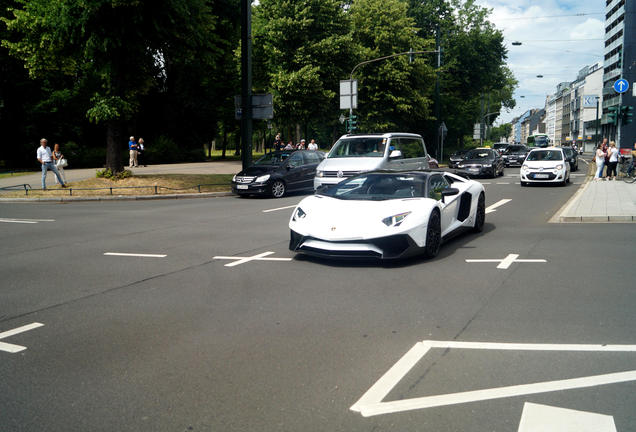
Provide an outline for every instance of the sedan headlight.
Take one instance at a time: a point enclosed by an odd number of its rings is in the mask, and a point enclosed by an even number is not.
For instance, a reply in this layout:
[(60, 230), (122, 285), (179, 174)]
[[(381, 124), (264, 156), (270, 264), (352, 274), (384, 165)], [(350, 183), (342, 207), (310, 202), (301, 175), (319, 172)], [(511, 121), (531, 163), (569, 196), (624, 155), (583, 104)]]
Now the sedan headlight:
[(306, 213), (306, 212), (301, 209), (303, 208), (298, 207), (297, 208), (294, 213), (292, 219), (294, 221), (305, 218), (307, 214)]
[(232, 182), (236, 182), (236, 177), (238, 176), (234, 175), (232, 179)]
[(555, 166), (556, 170), (561, 170), (563, 169), (563, 165), (561, 164), (557, 165), (556, 168)]
[(317, 170), (316, 173), (316, 177), (324, 177), (324, 171), (320, 170)]
[(395, 215), (384, 218), (382, 221), (386, 226), (399, 226), (403, 221), (411, 212), (410, 211), (408, 212), (400, 213)]
[(465, 165), (460, 163), (459, 165), (458, 163), (458, 168), (464, 168), (465, 166)]
[(268, 174), (266, 175), (260, 176), (255, 179), (255, 182), (258, 183), (262, 183), (267, 181), (268, 179), (269, 181), (270, 175)]
[(523, 165), (521, 169), (524, 173), (525, 172), (529, 171), (529, 167), (527, 165)]

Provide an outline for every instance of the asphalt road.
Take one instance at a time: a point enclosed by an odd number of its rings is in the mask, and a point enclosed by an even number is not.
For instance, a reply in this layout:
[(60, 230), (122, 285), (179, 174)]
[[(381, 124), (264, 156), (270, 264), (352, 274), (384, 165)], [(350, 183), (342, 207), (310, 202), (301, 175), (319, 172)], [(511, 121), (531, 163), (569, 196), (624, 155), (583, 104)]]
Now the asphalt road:
[[(290, 208), (264, 212), (296, 204), (303, 196), (292, 196), (278, 200), (229, 197), (191, 200), (52, 204), (0, 204), (0, 344), (0, 431), (516, 431), (536, 420), (559, 422), (566, 414), (536, 415), (528, 403), (601, 414), (612, 417), (619, 432), (636, 430), (636, 324), (633, 256), (636, 232), (630, 224), (551, 224), (547, 222), (579, 186), (521, 188), (514, 177), (485, 179), (487, 207), (510, 199), (487, 215), (484, 233), (463, 235), (446, 243), (435, 260), (414, 259), (396, 264), (336, 262), (296, 257), (287, 249)], [(286, 261), (252, 260), (227, 268), (234, 261), (216, 256), (252, 257), (269, 251), (267, 258), (293, 258)], [(538, 262), (513, 262), (499, 270), (497, 262), (465, 262), (474, 259), (503, 259), (511, 254)], [(159, 254), (165, 257), (112, 256), (104, 253)], [(506, 169), (506, 175), (515, 175), (519, 169)]]

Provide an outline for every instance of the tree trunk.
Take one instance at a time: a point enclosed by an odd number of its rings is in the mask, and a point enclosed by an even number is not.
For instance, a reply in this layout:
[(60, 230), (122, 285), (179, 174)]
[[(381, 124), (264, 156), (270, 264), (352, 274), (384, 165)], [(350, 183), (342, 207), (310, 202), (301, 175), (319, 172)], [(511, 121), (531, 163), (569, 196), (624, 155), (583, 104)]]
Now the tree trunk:
[(111, 121), (106, 123), (107, 152), (106, 155), (106, 168), (110, 170), (113, 173), (118, 173), (123, 171), (120, 155), (120, 148), (118, 144), (119, 134), (116, 125), (116, 123)]
[(224, 159), (226, 158), (227, 138), (227, 128), (226, 124), (223, 124), (223, 132), (222, 151), (222, 157), (220, 158)]

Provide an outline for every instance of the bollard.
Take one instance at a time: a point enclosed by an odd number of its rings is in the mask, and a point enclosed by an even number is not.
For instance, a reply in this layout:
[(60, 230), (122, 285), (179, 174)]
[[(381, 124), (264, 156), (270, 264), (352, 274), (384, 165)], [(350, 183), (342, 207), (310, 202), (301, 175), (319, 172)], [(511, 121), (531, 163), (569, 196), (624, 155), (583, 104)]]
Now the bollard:
[(154, 187), (154, 194), (158, 194), (158, 188), (156, 184)]
[(201, 193), (201, 185), (199, 185), (201, 184), (197, 185), (198, 189), (198, 193)]
[(110, 188), (110, 195), (112, 195), (112, 189), (114, 188), (110, 187), (109, 190)]
[(69, 190), (69, 196), (72, 196), (72, 188), (67, 189)]

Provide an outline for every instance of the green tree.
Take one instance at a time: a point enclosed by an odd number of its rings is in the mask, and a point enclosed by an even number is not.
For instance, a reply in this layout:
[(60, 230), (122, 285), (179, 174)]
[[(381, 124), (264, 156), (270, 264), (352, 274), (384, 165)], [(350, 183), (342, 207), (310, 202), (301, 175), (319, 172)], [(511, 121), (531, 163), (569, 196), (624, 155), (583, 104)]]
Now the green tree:
[(4, 20), (11, 35), (2, 42), (12, 55), (22, 60), (31, 77), (49, 80), (53, 87), (44, 89), (49, 100), (61, 105), (68, 104), (71, 99), (79, 100), (89, 121), (105, 126), (107, 149), (106, 166), (115, 172), (121, 170), (120, 153), (121, 145), (118, 141), (118, 134), (123, 122), (131, 119), (138, 111), (141, 98), (149, 93), (152, 88), (165, 82), (172, 62), (202, 60), (209, 65), (214, 57), (221, 57), (223, 50), (218, 48), (216, 39), (212, 37), (217, 20), (206, 0), (27, 0), (16, 0), (20, 7), (11, 9), (14, 17)]
[(255, 84), (260, 90), (273, 92), (276, 121), (279, 126), (290, 128), (295, 126), (298, 132), (312, 121), (320, 121), (333, 124), (338, 115), (338, 81), (346, 77), (355, 60), (354, 52), (349, 31), (349, 24), (343, 2), (339, 0), (262, 0), (255, 9), (254, 24)]
[[(430, 116), (431, 101), (430, 96), (434, 83), (433, 72), (429, 64), (434, 57), (432, 54), (428, 56), (418, 56), (412, 65), (406, 55), (364, 65), (354, 75), (359, 81), (358, 89), (359, 93), (358, 100), (362, 127), (371, 131), (383, 131), (401, 129), (416, 131), (422, 127), (421, 122)], [(364, 61), (408, 51), (412, 48), (417, 51), (434, 49), (432, 41), (418, 37), (415, 20), (407, 15), (408, 5), (405, 0), (355, 0), (351, 6), (352, 34), (360, 54), (359, 58)]]

